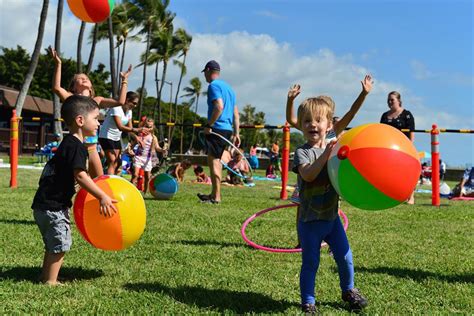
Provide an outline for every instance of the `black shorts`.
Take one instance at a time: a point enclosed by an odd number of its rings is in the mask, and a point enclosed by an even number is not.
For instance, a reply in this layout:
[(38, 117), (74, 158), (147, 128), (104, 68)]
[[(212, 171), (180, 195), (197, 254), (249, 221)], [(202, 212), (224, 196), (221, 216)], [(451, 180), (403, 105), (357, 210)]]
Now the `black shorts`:
[[(227, 142), (220, 137), (212, 134), (207, 134), (209, 135), (205, 135), (206, 143), (206, 150), (207, 154), (215, 158), (220, 159), (225, 149), (229, 146), (228, 142)], [(230, 139), (233, 133), (232, 131), (226, 130), (212, 129), (213, 132), (218, 134), (222, 136), (230, 142)]]
[(103, 151), (104, 150), (121, 150), (121, 142), (119, 141), (115, 141), (105, 138), (99, 138), (99, 143)]

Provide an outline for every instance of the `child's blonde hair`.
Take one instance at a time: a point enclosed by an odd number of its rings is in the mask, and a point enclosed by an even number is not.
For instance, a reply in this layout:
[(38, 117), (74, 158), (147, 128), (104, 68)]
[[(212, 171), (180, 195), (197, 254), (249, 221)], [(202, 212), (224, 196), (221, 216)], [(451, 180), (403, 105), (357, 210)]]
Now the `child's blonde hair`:
[[(84, 73), (79, 73), (74, 75), (69, 85), (68, 90), (70, 92), (74, 94), (76, 94), (77, 93), (74, 88), (75, 88), (75, 84), (78, 77), (78, 76), (83, 75), (84, 75), (91, 81), (88, 75)], [(95, 91), (91, 82), (90, 96), (92, 98), (96, 97), (95, 96)]]
[(297, 125), (299, 129), (302, 129), (303, 121), (307, 116), (316, 117), (326, 117), (329, 122), (332, 122), (335, 106), (334, 100), (328, 96), (317, 96), (304, 100), (298, 109), (297, 118)]

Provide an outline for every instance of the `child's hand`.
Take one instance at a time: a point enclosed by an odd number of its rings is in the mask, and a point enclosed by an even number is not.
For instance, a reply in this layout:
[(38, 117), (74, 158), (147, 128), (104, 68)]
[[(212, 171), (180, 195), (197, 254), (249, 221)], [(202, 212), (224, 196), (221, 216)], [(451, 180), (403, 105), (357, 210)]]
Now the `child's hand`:
[(363, 81), (361, 81), (363, 91), (367, 94), (371, 91), (373, 82), (372, 77), (370, 75), (366, 75)]
[(61, 59), (55, 49), (50, 46), (49, 45), (48, 51), (49, 49), (50, 54), (53, 58), (56, 64), (58, 65), (62, 63)]
[(117, 211), (116, 207), (112, 204), (118, 202), (118, 201), (109, 197), (108, 195), (104, 194), (104, 195), (100, 200), (100, 214), (104, 216), (105, 217), (110, 217), (114, 215)]
[(296, 85), (291, 86), (288, 92), (288, 99), (294, 100), (300, 93), (301, 92), (300, 88), (301, 88), (299, 84), (294, 84)]
[(127, 71), (125, 72), (120, 72), (120, 75), (122, 80), (126, 80), (131, 72), (132, 70), (132, 65), (130, 64)]
[(339, 136), (338, 138), (334, 139), (327, 143), (325, 150), (323, 154), (324, 156), (325, 154), (328, 159), (330, 155), (338, 140), (339, 140)]

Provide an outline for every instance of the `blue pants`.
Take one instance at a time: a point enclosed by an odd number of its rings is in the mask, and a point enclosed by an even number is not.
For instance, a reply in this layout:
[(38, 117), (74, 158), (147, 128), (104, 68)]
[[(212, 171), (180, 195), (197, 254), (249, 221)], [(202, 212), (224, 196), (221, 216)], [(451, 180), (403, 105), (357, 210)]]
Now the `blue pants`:
[(298, 230), (302, 248), (302, 263), (300, 275), (300, 282), (301, 300), (302, 304), (315, 304), (315, 292), (314, 294), (316, 274), (319, 266), (320, 258), (320, 245), (323, 240), (327, 242), (331, 249), (338, 268), (340, 283), (340, 287), (343, 292), (354, 288), (354, 271), (351, 251), (346, 234), (339, 218), (332, 221), (317, 221), (305, 222), (299, 221), (298, 226)]

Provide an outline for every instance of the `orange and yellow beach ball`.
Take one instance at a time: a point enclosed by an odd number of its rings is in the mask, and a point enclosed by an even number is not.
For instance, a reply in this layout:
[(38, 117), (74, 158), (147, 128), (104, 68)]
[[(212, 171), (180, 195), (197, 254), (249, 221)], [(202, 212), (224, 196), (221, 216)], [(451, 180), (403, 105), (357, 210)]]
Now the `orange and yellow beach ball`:
[(128, 181), (120, 177), (111, 175), (104, 175), (93, 180), (106, 194), (119, 202), (114, 204), (117, 209), (117, 213), (110, 217), (106, 217), (100, 214), (100, 204), (98, 200), (84, 189), (81, 189), (76, 196), (74, 204), (74, 216), (77, 227), (84, 239), (92, 245), (97, 248), (105, 250), (122, 250), (127, 248), (134, 244), (140, 237), (145, 229), (146, 219), (146, 207), (142, 196), (135, 186)]
[(328, 160), (328, 172), (332, 184), (340, 196), (352, 205), (358, 208), (368, 210), (380, 210), (393, 207), (407, 200), (415, 188), (418, 181), (421, 169), (418, 152), (411, 141), (400, 131), (386, 124), (366, 124), (351, 129), (342, 135), (333, 149)]
[(94, 23), (98, 23), (102, 22), (108, 18), (112, 12), (115, 4), (115, 0), (68, 0), (68, 4), (71, 11), (76, 17), (85, 22)]

